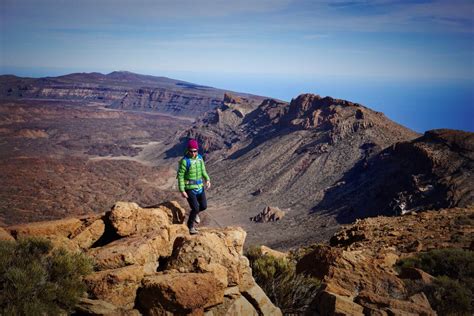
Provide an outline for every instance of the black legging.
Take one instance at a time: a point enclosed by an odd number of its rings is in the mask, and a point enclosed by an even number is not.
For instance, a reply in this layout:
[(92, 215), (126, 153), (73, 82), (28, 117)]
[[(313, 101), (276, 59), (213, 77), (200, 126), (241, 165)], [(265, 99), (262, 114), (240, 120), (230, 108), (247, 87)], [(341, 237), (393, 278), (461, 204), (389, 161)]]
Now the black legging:
[(187, 200), (191, 208), (191, 210), (187, 223), (188, 228), (190, 228), (194, 226), (194, 222), (198, 213), (205, 210), (207, 207), (207, 202), (205, 193), (204, 188), (202, 192), (203, 193), (197, 194), (195, 193), (191, 190), (186, 190), (187, 196), (188, 194), (188, 198)]

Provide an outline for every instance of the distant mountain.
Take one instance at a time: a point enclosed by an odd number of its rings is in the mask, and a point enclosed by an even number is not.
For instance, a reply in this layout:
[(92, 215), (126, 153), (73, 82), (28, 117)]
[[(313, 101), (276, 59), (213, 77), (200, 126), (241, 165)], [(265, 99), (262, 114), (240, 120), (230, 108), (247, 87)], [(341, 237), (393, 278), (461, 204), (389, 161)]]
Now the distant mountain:
[[(150, 111), (188, 117), (195, 117), (218, 106), (221, 102), (226, 91), (210, 87), (164, 77), (158, 77), (133, 73), (125, 71), (116, 71), (105, 75), (97, 72), (89, 73), (75, 73), (57, 77), (33, 78), (23, 78), (10, 75), (0, 75), (0, 98), (23, 98), (90, 101), (99, 102), (110, 108), (127, 110)], [(234, 94), (244, 97), (251, 102), (258, 104), (265, 98), (258, 96), (233, 92)]]
[[(337, 224), (380, 214), (398, 215), (402, 206), (405, 211), (444, 207), (465, 206), (473, 201), (474, 187), (469, 181), (472, 170), (472, 133), (429, 131), (424, 137), (390, 120), (382, 113), (374, 111), (362, 105), (343, 100), (304, 93), (288, 103), (267, 99), (253, 109), (244, 101), (228, 96), (222, 105), (199, 119), (193, 127), (182, 134), (181, 138), (194, 137), (200, 139), (208, 153), (209, 168), (215, 176), (214, 188), (210, 194), (223, 224), (247, 223), (244, 227), (249, 231), (249, 242), (263, 242), (275, 247), (289, 247), (322, 238), (325, 234), (330, 234)], [(252, 224), (248, 219), (261, 211), (265, 205), (278, 207), (286, 211), (285, 219), (273, 224)], [(400, 205), (407, 198), (406, 206)]]

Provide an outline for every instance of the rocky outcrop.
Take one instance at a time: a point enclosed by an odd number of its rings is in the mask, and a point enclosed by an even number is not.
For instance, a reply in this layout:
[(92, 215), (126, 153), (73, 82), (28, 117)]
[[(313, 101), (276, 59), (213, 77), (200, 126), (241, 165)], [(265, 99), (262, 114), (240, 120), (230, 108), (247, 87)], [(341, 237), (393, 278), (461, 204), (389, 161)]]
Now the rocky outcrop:
[(205, 315), (233, 315), (238, 312), (248, 315), (281, 315), (280, 309), (276, 308), (253, 279), (247, 258), (243, 254), (243, 247), (246, 236), (246, 232), (240, 228), (230, 227), (221, 229), (201, 228), (199, 235), (189, 235), (188, 230), (183, 223), (185, 212), (177, 202), (166, 202), (145, 209), (135, 203), (117, 202), (111, 210), (105, 214), (77, 219), (73, 218), (56, 221), (19, 225), (7, 228), (4, 234), (19, 238), (38, 236), (50, 239), (55, 247), (67, 247), (70, 251), (84, 252), (94, 259), (96, 271), (84, 278), (88, 291), (88, 297), (82, 299), (77, 308), (78, 312), (93, 315), (172, 315), (180, 314)]
[(211, 153), (215, 160), (222, 155), (226, 156), (235, 151), (240, 147), (239, 142), (245, 141), (248, 137), (248, 131), (243, 126), (248, 114), (253, 112), (256, 108), (262, 106), (251, 98), (242, 97), (232, 94), (226, 93), (223, 99), (216, 108), (205, 113), (197, 119), (194, 125), (179, 137), (183, 139), (188, 138), (196, 138), (202, 146), (203, 151)]
[(472, 242), (472, 219), (474, 215), (474, 209), (457, 208), (443, 211), (430, 211), (398, 217), (379, 217), (361, 220), (343, 229), (331, 239), (330, 246), (318, 245), (312, 248), (300, 258), (297, 264), (297, 273), (305, 273), (324, 280), (321, 289), (316, 298), (312, 309), (321, 315), (349, 314), (354, 315), (436, 315), (423, 292), (411, 294), (403, 280), (408, 279), (430, 284), (434, 277), (418, 269), (403, 269), (399, 274), (394, 267), (397, 260), (427, 250), (452, 247), (469, 249)]
[(262, 223), (265, 222), (273, 222), (281, 220), (285, 216), (285, 212), (276, 207), (266, 206), (262, 211), (262, 212), (253, 217), (250, 218), (251, 221)]

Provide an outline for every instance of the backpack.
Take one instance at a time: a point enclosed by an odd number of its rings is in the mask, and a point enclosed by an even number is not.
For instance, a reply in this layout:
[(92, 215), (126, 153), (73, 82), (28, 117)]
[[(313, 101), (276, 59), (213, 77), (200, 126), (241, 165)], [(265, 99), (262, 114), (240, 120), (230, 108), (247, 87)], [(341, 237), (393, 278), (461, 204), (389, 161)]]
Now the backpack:
[[(187, 156), (186, 155), (182, 158), (186, 161), (186, 173), (190, 171), (189, 170), (191, 165), (191, 159)], [(203, 160), (202, 156), (199, 153), (197, 156), (198, 161), (199, 159)], [(177, 172), (179, 172), (179, 165), (178, 168)], [(178, 179), (178, 174), (177, 177)]]

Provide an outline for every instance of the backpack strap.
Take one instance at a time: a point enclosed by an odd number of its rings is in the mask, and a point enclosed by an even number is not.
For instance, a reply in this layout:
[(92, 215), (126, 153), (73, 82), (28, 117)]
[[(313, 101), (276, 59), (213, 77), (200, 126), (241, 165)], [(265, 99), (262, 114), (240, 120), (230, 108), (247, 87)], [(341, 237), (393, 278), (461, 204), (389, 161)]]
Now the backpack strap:
[(184, 158), (186, 162), (186, 172), (190, 172), (189, 171), (191, 165), (191, 161), (189, 157), (185, 156)]

